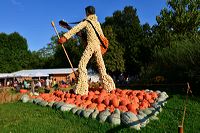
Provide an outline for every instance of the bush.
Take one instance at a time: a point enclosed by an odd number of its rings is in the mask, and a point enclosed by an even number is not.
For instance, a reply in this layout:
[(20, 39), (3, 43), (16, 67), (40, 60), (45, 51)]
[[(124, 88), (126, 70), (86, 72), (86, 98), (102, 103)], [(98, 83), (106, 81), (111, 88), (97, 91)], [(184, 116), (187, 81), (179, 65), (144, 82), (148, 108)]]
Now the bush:
[(199, 37), (194, 39), (192, 38), (185, 37), (183, 38), (174, 38), (174, 39), (169, 47), (155, 49), (154, 56), (154, 62), (146, 68), (143, 69), (142, 73), (143, 79), (147, 78), (152, 79), (159, 75), (159, 76), (163, 76), (166, 81), (175, 83), (180, 82), (191, 82), (194, 84), (200, 83), (200, 61), (199, 63), (200, 55), (200, 39)]

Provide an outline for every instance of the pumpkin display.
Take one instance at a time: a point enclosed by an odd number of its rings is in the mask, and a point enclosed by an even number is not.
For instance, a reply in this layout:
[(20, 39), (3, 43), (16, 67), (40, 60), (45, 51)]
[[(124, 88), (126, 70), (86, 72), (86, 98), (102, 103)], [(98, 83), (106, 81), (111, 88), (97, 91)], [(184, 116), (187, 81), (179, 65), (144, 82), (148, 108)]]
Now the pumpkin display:
[(129, 90), (125, 89), (125, 90), (118, 89), (107, 92), (102, 88), (100, 89), (90, 90), (87, 95), (77, 95), (73, 93), (65, 92), (57, 90), (52, 93), (41, 93), (37, 96), (25, 94), (21, 97), (21, 102), (31, 102), (43, 106), (47, 106), (64, 111), (70, 111), (74, 114), (88, 118), (90, 117), (94, 119), (98, 118), (99, 120), (103, 122), (107, 121), (115, 125), (123, 124), (135, 129), (138, 130), (146, 125), (150, 120), (154, 120), (158, 119), (157, 114), (162, 111), (162, 108), (166, 102), (168, 95), (164, 92), (156, 91), (156, 92), (149, 90)]
[(139, 109), (145, 109), (151, 107), (151, 106), (159, 96), (157, 92), (140, 90), (122, 90), (118, 88), (115, 90), (110, 91), (112, 92), (108, 92), (102, 88), (98, 90), (90, 90), (87, 95), (77, 95), (73, 93), (65, 92), (58, 90), (50, 94), (48, 93), (43, 93), (38, 96), (33, 96), (36, 98), (40, 98), (48, 102), (56, 101), (57, 102), (61, 101), (66, 103), (69, 104), (73, 104), (77, 106), (77, 107), (81, 107), (89, 109), (98, 109), (100, 113), (102, 110), (103, 112), (106, 108), (107, 109), (111, 112), (112, 112), (116, 109), (118, 109), (122, 112), (127, 112), (129, 111), (134, 113), (137, 114)]

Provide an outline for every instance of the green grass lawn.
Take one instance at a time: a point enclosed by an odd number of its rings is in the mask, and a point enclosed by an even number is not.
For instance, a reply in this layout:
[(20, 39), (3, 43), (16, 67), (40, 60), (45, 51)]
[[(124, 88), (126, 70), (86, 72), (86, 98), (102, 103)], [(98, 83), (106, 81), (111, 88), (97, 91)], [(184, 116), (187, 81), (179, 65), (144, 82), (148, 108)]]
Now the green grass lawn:
[[(158, 133), (169, 133), (178, 132), (178, 123), (181, 122), (183, 111), (183, 107), (185, 96), (177, 95), (171, 95), (169, 100), (165, 107), (164, 107), (162, 112), (158, 116), (159, 120), (152, 121), (144, 128), (139, 131), (122, 126), (113, 126), (108, 123), (100, 123), (96, 120), (88, 119), (75, 115), (70, 112), (66, 112), (64, 113), (48, 107), (41, 107), (41, 106), (29, 103), (24, 103), (20, 102), (3, 104), (0, 105), (0, 132), (5, 133), (15, 132), (19, 133), (36, 132), (44, 133), (47, 132), (72, 133), (76, 132), (79, 133), (84, 132), (82, 133), (95, 132), (127, 132)], [(189, 98), (186, 115), (184, 125), (184, 133), (196, 133), (200, 132), (200, 98), (190, 97)]]

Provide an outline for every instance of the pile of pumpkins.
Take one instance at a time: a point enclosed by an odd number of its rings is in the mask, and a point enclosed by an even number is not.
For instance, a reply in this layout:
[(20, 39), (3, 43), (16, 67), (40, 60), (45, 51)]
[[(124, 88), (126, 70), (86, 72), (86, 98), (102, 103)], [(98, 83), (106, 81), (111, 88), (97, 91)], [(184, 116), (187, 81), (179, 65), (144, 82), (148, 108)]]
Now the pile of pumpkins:
[[(73, 93), (65, 92), (58, 90), (51, 93), (42, 93), (38, 96), (32, 96), (28, 95), (24, 96), (25, 102), (32, 102), (44, 106), (49, 106), (58, 109), (62, 111), (71, 111), (79, 115), (83, 115), (84, 117), (88, 117), (95, 118), (98, 116), (99, 120), (105, 122), (109, 117), (109, 121), (113, 124), (120, 124), (122, 123), (130, 127), (134, 127), (136, 129), (140, 129), (142, 124), (146, 125), (146, 122), (151, 118), (155, 118), (156, 115), (162, 110), (162, 105), (163, 107), (166, 102), (167, 97), (168, 99), (168, 95), (164, 92), (148, 90), (130, 90), (126, 89), (122, 90), (123, 89), (116, 89), (109, 92), (103, 89), (99, 90), (89, 91), (87, 95), (77, 95)], [(23, 102), (23, 97), (22, 100)]]

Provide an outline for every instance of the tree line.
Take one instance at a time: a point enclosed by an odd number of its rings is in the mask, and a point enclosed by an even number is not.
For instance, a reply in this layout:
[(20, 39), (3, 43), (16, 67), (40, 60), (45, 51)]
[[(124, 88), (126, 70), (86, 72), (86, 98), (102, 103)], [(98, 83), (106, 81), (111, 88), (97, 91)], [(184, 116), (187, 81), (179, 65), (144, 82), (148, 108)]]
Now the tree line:
[[(156, 76), (163, 76), (165, 82), (184, 82), (189, 81), (197, 83), (200, 82), (200, 64), (199, 60), (200, 56), (200, 31), (199, 33), (200, 25), (200, 4), (198, 0), (188, 1), (190, 0), (171, 0), (167, 2), (167, 8), (162, 9), (156, 18), (157, 24), (151, 26), (147, 23), (141, 24), (137, 13), (137, 9), (132, 6), (127, 6), (121, 11), (119, 10), (114, 12), (112, 16), (105, 18), (105, 22), (102, 25), (103, 30), (110, 43), (108, 51), (103, 57), (105, 62), (108, 73), (114, 76), (119, 76), (122, 72), (126, 75), (132, 76), (136, 75), (145, 82), (154, 82)], [(65, 57), (64, 51), (60, 45), (57, 45), (57, 37), (53, 36), (51, 39), (51, 43), (37, 51), (29, 51), (26, 39), (16, 32), (10, 34), (0, 33), (0, 72), (11, 72), (23, 69), (50, 68), (61, 68), (70, 67), (70, 65)], [(82, 40), (76, 36), (75, 36), (66, 43), (64, 45), (74, 66), (77, 67), (81, 56), (84, 50), (84, 48)], [(96, 64), (94, 59), (92, 58), (88, 67), (96, 69)]]

